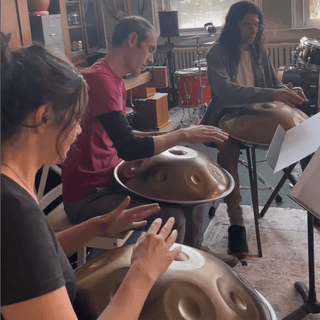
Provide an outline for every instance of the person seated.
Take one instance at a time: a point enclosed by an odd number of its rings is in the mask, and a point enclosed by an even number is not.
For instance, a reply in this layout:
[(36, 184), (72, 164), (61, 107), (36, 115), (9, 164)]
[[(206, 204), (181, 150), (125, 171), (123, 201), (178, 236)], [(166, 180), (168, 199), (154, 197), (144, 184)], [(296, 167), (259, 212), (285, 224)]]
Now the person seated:
[[(130, 192), (116, 182), (114, 176), (114, 169), (123, 160), (128, 161), (143, 158), (149, 158), (177, 145), (185, 143), (201, 143), (212, 141), (220, 145), (228, 138), (227, 134), (210, 125), (205, 126), (201, 125), (172, 131), (168, 133), (150, 132), (144, 133), (132, 129), (127, 120), (125, 111), (126, 103), (126, 90), (123, 77), (129, 74), (134, 76), (139, 75), (144, 68), (153, 62), (153, 56), (157, 43), (157, 37), (154, 27), (144, 18), (136, 16), (130, 16), (122, 19), (115, 25), (112, 37), (112, 44), (106, 56), (81, 72), (89, 86), (89, 103), (88, 110), (81, 123), (83, 131), (76, 144), (72, 146), (62, 167), (63, 199), (65, 210), (70, 220), (74, 223), (82, 222), (94, 216), (102, 215), (118, 206)], [(175, 217), (175, 228), (178, 232), (177, 242), (186, 244), (195, 248), (200, 248), (203, 236), (204, 205), (186, 206), (162, 204), (160, 212), (156, 215), (165, 221), (171, 216)], [(131, 194), (131, 201), (129, 206), (133, 206), (150, 203), (150, 200)]]
[[(52, 319), (67, 320), (78, 319), (73, 307), (76, 294), (76, 285), (75, 276), (67, 258), (96, 236), (113, 237), (146, 224), (145, 218), (159, 211), (159, 204), (149, 204), (127, 210), (130, 201), (128, 197), (113, 211), (105, 215), (93, 218), (55, 235), (45, 215), (41, 210), (34, 189), (36, 172), (44, 165), (51, 165), (63, 162), (71, 145), (81, 132), (80, 122), (86, 110), (87, 100), (87, 85), (84, 79), (72, 65), (51, 53), (41, 46), (35, 45), (10, 52), (7, 37), (1, 32), (1, 233), (1, 320), (35, 320)], [(177, 230), (172, 230), (175, 218), (169, 218), (163, 228), (161, 219), (154, 220), (147, 232), (139, 238), (134, 248), (131, 266), (125, 278), (110, 303), (97, 320), (138, 319), (142, 307), (153, 285), (166, 270), (180, 252), (180, 247), (170, 250), (177, 236)]]
[[(263, 44), (264, 37), (263, 32), (264, 28), (263, 17), (259, 7), (250, 1), (239, 1), (232, 5), (227, 14), (224, 26), (218, 41), (214, 43), (206, 54), (208, 80), (211, 92), (211, 98), (208, 109), (201, 122), (202, 124), (218, 126), (221, 118), (231, 110), (230, 108), (236, 106), (240, 107), (244, 104), (279, 101), (291, 106), (300, 106), (308, 102), (301, 88), (289, 88), (279, 81), (271, 64)], [(234, 254), (240, 259), (246, 258), (248, 251), (243, 215), (240, 204), (241, 200), (238, 172), (238, 165), (240, 153), (239, 143), (231, 137), (225, 143), (216, 146), (210, 143), (206, 146), (218, 147), (217, 163), (229, 172), (235, 180), (235, 188), (224, 200), (227, 205), (227, 211), (230, 222), (228, 230), (228, 249), (230, 253)]]

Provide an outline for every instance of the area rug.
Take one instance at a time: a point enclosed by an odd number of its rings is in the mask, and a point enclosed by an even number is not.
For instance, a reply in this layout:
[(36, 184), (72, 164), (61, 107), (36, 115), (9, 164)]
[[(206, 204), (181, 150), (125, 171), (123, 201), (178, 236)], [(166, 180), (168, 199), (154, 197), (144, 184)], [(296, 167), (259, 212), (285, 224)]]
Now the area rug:
[[(257, 248), (253, 215), (253, 210), (251, 206), (243, 206), (246, 229), (247, 229), (247, 238), (249, 249), (249, 254), (245, 261), (237, 264), (234, 269), (246, 279), (251, 286), (263, 295), (273, 307), (278, 319), (282, 319), (293, 311), (300, 307), (303, 302), (301, 298), (294, 288), (294, 282), (301, 281), (309, 286), (308, 269), (307, 220), (307, 213), (303, 210), (280, 208), (271, 207), (263, 218), (259, 220), (260, 233), (261, 237), (263, 257), (259, 259)], [(229, 226), (225, 204), (220, 204), (204, 235), (203, 245), (218, 253), (227, 253), (227, 230)], [(320, 258), (319, 253), (320, 231), (314, 228), (315, 250), (316, 291), (319, 298), (320, 295)], [(304, 319), (320, 319), (319, 315), (311, 315)]]

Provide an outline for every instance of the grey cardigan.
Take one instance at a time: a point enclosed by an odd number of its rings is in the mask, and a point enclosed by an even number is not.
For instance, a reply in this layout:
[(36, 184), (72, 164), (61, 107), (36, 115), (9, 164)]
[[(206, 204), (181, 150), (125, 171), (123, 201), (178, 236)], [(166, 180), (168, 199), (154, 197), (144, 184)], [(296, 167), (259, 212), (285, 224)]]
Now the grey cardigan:
[(255, 87), (244, 87), (235, 83), (238, 70), (238, 62), (230, 62), (225, 47), (217, 41), (209, 50), (206, 56), (207, 64), (207, 75), (211, 93), (211, 99), (209, 103), (208, 108), (200, 124), (210, 124), (215, 126), (219, 126), (219, 121), (231, 108), (240, 107), (244, 104), (268, 102), (273, 101), (273, 95), (274, 89), (281, 88), (288, 88), (278, 80), (273, 67), (269, 59), (265, 50), (261, 53), (261, 59), (257, 59), (253, 45), (250, 49), (251, 53), (251, 63), (253, 72)]

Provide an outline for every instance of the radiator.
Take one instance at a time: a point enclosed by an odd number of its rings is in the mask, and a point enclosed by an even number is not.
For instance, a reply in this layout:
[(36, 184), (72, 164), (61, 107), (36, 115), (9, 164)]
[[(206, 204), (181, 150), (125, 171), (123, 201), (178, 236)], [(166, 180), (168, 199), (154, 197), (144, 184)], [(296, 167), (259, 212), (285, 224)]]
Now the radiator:
[[(280, 43), (282, 44), (277, 44), (265, 45), (266, 50), (269, 55), (271, 62), (277, 71), (279, 67), (284, 66), (288, 66), (293, 65), (291, 64), (296, 62), (292, 60), (292, 57), (291, 52), (296, 50), (299, 44), (294, 44)], [(299, 63), (298, 63), (297, 68), (305, 67)]]
[[(270, 57), (271, 61), (276, 71), (281, 66), (289, 66), (293, 63), (291, 55), (291, 51), (295, 50), (299, 44), (294, 44), (282, 43), (280, 44), (271, 44), (265, 45), (266, 50)], [(189, 48), (173, 48), (173, 54), (175, 66), (175, 70), (179, 70), (193, 67), (193, 63), (197, 60), (197, 49), (193, 47)], [(156, 53), (155, 60), (156, 58), (156, 64), (160, 66), (163, 65), (167, 65), (166, 56), (163, 52), (162, 54)], [(210, 48), (206, 47), (201, 49), (201, 53), (200, 58), (205, 58), (206, 51)], [(299, 64), (298, 64), (298, 68), (304, 67)]]

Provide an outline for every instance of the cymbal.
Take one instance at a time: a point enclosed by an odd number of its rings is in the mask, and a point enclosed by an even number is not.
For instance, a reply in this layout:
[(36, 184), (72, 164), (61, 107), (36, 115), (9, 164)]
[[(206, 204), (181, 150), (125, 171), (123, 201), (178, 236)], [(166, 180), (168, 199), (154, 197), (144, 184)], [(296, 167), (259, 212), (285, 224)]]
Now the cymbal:
[(208, 36), (207, 32), (206, 34), (198, 34), (184, 38), (187, 39), (198, 39), (203, 38)]
[(207, 34), (200, 37), (196, 36), (191, 37), (187, 37), (175, 43), (175, 47), (189, 46), (206, 45), (211, 45), (211, 42), (214, 42), (216, 39), (215, 35), (214, 35)]

